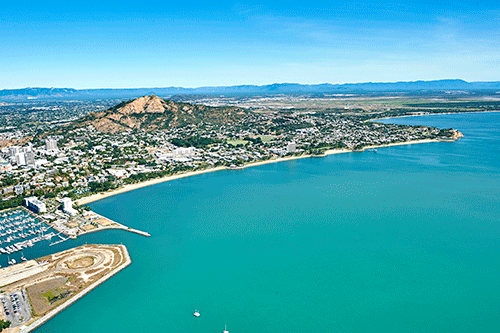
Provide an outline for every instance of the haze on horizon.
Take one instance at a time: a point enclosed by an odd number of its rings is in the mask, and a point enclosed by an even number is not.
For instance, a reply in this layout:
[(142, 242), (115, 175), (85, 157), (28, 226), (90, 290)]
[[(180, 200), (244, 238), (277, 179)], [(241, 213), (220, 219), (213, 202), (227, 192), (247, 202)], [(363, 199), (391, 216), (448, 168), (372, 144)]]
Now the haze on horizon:
[(500, 4), (496, 1), (482, 1), (471, 3), (463, 1), (401, 1), (396, 3), (367, 0), (337, 3), (319, 1), (301, 2), (297, 1), (251, 2), (219, 1), (215, 2), (187, 1), (169, 4), (154, 0), (146, 4), (129, 1), (38, 1), (3, 3), (0, 13), (0, 33), (2, 44), (0, 51), (0, 89), (31, 87), (113, 88), (130, 87), (157, 87), (178, 86), (189, 87), (252, 84), (262, 85), (275, 82), (318, 83), (336, 83), (406, 81), (460, 78), (469, 81), (496, 81), (500, 79)]

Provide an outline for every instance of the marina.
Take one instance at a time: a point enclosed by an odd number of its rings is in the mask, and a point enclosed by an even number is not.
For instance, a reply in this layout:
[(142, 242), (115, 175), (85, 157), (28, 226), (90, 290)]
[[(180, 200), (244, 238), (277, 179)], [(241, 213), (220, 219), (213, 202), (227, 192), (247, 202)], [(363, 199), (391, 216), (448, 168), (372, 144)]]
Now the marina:
[(22, 252), (17, 261), (15, 258), (10, 258), (10, 255), (19, 252), (27, 248), (31, 248), (40, 242), (46, 241), (50, 241), (52, 237), (57, 236), (56, 231), (40, 220), (32, 216), (32, 215), (22, 208), (11, 210), (0, 213), (0, 254), (9, 256), (7, 262), (10, 264), (14, 264), (18, 261), (27, 261)]

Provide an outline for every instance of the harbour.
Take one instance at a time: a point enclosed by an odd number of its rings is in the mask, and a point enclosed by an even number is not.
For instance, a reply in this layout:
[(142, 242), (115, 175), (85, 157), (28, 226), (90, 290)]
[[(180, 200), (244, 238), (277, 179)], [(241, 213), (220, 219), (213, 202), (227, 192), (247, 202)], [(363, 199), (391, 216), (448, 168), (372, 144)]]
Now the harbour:
[[(20, 208), (0, 213), (0, 253), (3, 255), (9, 255), (23, 250), (27, 248), (33, 247), (36, 243), (44, 241), (50, 241), (56, 234), (55, 230), (30, 214), (24, 208)], [(16, 263), (16, 259), (8, 259), (10, 264)], [(19, 258), (26, 260), (23, 255)]]

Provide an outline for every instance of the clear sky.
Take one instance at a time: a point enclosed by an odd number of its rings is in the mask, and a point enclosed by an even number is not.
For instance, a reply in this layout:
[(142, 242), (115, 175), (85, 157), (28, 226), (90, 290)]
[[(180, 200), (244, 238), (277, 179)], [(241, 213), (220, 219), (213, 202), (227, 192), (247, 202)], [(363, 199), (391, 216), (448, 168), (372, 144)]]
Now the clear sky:
[(212, 85), (263, 84), (279, 82), (314, 83), (332, 83), (457, 78), (473, 81), (500, 81), (500, 1), (403, 0), (395, 2), (368, 1), (350, 2), (317, 1), (313, 0), (262, 2), (202, 1), (185, 0), (172, 2), (162, 1), (92, 0), (28, 1), (4, 1), (0, 6), (0, 89), (31, 86), (88, 88), (101, 87), (154, 87), (177, 86), (192, 87)]

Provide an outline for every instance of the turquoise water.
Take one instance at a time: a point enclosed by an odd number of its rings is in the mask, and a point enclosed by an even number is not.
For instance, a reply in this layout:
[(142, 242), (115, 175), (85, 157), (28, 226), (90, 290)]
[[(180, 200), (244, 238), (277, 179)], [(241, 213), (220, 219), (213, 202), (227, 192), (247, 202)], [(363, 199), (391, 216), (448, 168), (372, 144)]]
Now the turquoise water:
[[(375, 152), (351, 153), (279, 163), (239, 170), (217, 172), (173, 181), (114, 196), (91, 204), (94, 210), (122, 223), (152, 233), (149, 238), (121, 231), (96, 233), (51, 247), (51, 252), (85, 243), (123, 243), (128, 247), (133, 261), (131, 265), (41, 327), (38, 332), (221, 332), (226, 324), (229, 332), (500, 332), (500, 178), (500, 113), (432, 116), (396, 119), (389, 122), (420, 124), (457, 128), (466, 136), (455, 143), (435, 143), (382, 148)], [(191, 316), (195, 308), (201, 312), (201, 318)]]

